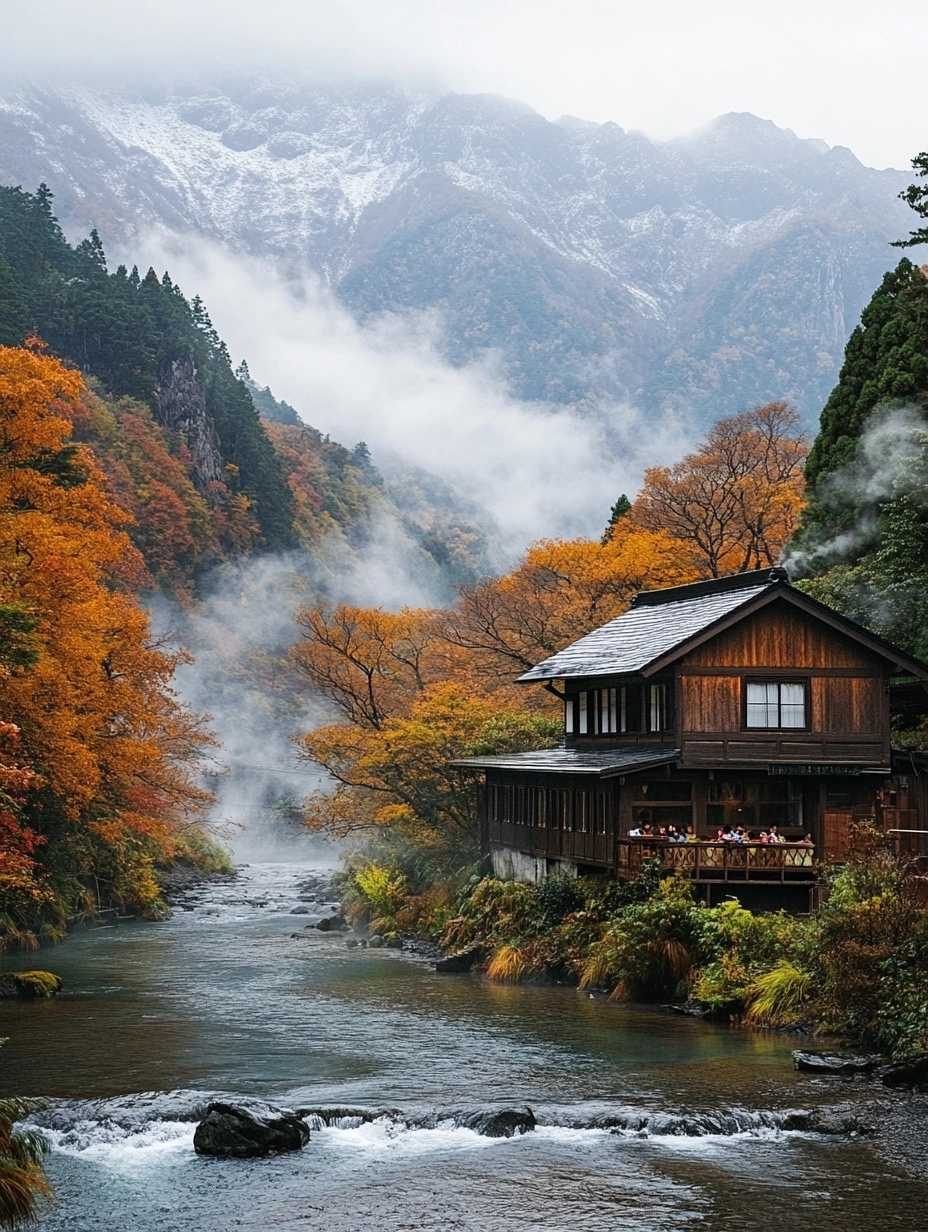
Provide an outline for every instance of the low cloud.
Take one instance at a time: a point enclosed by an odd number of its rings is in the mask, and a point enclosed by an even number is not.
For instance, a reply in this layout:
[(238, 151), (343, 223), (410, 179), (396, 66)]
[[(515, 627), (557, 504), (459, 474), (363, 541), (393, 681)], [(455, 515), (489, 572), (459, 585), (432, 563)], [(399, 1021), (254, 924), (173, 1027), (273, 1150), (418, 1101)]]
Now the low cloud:
[(586, 414), (511, 398), (491, 359), (463, 367), (453, 367), (442, 358), (442, 322), (436, 314), (384, 315), (362, 326), (310, 274), (286, 280), (264, 261), (234, 255), (216, 245), (153, 234), (140, 240), (145, 262), (169, 271), (189, 294), (199, 293), (234, 357), (246, 357), (253, 376), (296, 407), (308, 422), (347, 445), (366, 440), (376, 464), (389, 465), (393, 459), (426, 469), (486, 511), (499, 531), (503, 564), (512, 563), (530, 541), (547, 536), (599, 536), (618, 493), (636, 491), (644, 468), (678, 456), (693, 444), (677, 420), (646, 420), (631, 406), (603, 405)]
[[(142, 239), (144, 263), (169, 272), (190, 296), (200, 294), (235, 358), (247, 357), (253, 377), (295, 406), (315, 426), (350, 447), (363, 438), (386, 473), (423, 468), (482, 511), (500, 569), (511, 566), (531, 541), (547, 536), (599, 536), (619, 492), (635, 493), (645, 466), (669, 461), (693, 445), (676, 423), (646, 422), (633, 408), (608, 405), (589, 415), (521, 402), (509, 396), (491, 361), (455, 369), (441, 357), (441, 320), (431, 315), (387, 316), (360, 326), (312, 276), (287, 281), (268, 265), (197, 241), (154, 235)], [(275, 689), (275, 667), (264, 677), (255, 665), (284, 655), (300, 634), (293, 618), (299, 607), (320, 597), (366, 606), (433, 606), (449, 601), (446, 579), (386, 507), (376, 518), (362, 547), (352, 547), (336, 536), (321, 559), (304, 552), (252, 559), (218, 571), (192, 613), (161, 599), (154, 607), (155, 626), (192, 650), (197, 661), (177, 672), (178, 693), (193, 709), (212, 713), (214, 730), (223, 743), (216, 764), (229, 772), (208, 782), (219, 798), (214, 820), (239, 859), (331, 859), (336, 852), (282, 817), (281, 801), (297, 800), (326, 781), (298, 758), (293, 737), (331, 719), (322, 702), (293, 688)], [(126, 259), (139, 260), (138, 247)]]

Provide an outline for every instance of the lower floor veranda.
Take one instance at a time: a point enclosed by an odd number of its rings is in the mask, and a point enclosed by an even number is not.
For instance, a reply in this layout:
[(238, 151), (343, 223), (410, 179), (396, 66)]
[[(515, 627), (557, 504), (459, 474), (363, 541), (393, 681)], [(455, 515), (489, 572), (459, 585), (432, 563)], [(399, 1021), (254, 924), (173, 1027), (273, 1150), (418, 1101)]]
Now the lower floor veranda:
[[(672, 765), (605, 779), (588, 776), (489, 772), (485, 794), (484, 841), (498, 875), (535, 880), (554, 870), (610, 872), (623, 881), (637, 876), (648, 859), (659, 859), (664, 868), (703, 883), (811, 884), (819, 880), (822, 863), (845, 859), (855, 823), (870, 822), (885, 831), (901, 854), (928, 853), (928, 777), (911, 763), (904, 768), (827, 767), (825, 774), (812, 767), (772, 766), (759, 768), (691, 769)], [(772, 828), (780, 841), (767, 842)], [(674, 841), (672, 835), (687, 835), (686, 841)]]

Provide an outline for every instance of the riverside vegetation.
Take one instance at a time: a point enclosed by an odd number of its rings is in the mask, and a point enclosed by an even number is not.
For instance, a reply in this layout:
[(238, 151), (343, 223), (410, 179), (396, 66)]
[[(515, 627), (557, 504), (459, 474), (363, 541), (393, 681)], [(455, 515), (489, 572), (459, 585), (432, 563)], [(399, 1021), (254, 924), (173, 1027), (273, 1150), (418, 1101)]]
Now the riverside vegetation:
[[(803, 480), (807, 445), (794, 410), (779, 401), (719, 421), (698, 449), (675, 465), (650, 469), (634, 502), (620, 496), (602, 540), (535, 543), (509, 576), (468, 582), (467, 528), (453, 528), (458, 599), (448, 609), (391, 611), (312, 602), (300, 614), (290, 671), (327, 701), (333, 721), (301, 738), (302, 753), (328, 771), (336, 787), (308, 798), (306, 821), (356, 844), (345, 875), (345, 904), (383, 932), (420, 932), (449, 946), (485, 946), (490, 978), (557, 977), (619, 997), (686, 998), (712, 1013), (783, 1026), (815, 1023), (894, 1053), (928, 1051), (928, 925), (909, 878), (876, 836), (862, 831), (851, 862), (828, 873), (829, 895), (809, 919), (700, 905), (686, 884), (649, 870), (634, 884), (552, 878), (536, 887), (477, 876), (477, 795), (473, 778), (447, 764), (454, 757), (542, 748), (560, 737), (560, 715), (549, 694), (523, 692), (509, 682), (523, 670), (623, 611), (634, 593), (771, 565), (791, 550), (813, 591), (921, 654), (928, 571), (928, 365), (928, 278), (906, 261), (882, 285), (853, 337)], [(366, 449), (345, 450), (298, 424), (230, 358), (198, 299), (188, 302), (167, 275), (109, 272), (96, 235), (73, 249), (63, 240), (45, 187), (35, 194), (0, 188), (0, 456), (0, 948), (29, 948), (62, 938), (68, 913), (111, 903), (153, 916), (163, 911), (157, 868), (182, 858), (206, 867), (224, 864), (199, 824), (211, 798), (197, 783), (212, 742), (205, 720), (180, 705), (171, 687), (183, 655), (154, 643), (140, 595), (158, 588), (192, 604), (208, 568), (256, 552), (318, 546), (335, 527), (348, 539), (383, 504)], [(0, 1224), (28, 1218), (43, 1187), (40, 1143), (11, 1129), (22, 1107), (0, 1105)], [(893, 465), (875, 482), (871, 429), (902, 422), (903, 449), (876, 451)], [(915, 720), (897, 739), (924, 748), (928, 730)], [(269, 431), (259, 419), (255, 397), (277, 415)]]
[[(308, 799), (307, 824), (354, 840), (344, 895), (355, 914), (382, 932), (421, 932), (449, 947), (477, 944), (486, 950), (488, 977), (509, 980), (553, 975), (621, 997), (687, 998), (700, 1010), (749, 1022), (833, 1030), (893, 1054), (928, 1051), (928, 917), (916, 896), (916, 884), (878, 836), (861, 829), (848, 865), (827, 871), (824, 904), (808, 918), (745, 911), (734, 900), (710, 909), (694, 899), (689, 883), (652, 872), (628, 887), (592, 879), (550, 879), (540, 886), (501, 883), (477, 876), (477, 792), (468, 774), (447, 765), (449, 758), (541, 747), (558, 735), (555, 702), (540, 690), (522, 694), (508, 682), (522, 671), (624, 610), (632, 593), (779, 563), (784, 554), (805, 589), (920, 656), (924, 656), (928, 583), (928, 270), (904, 260), (882, 282), (847, 345), (844, 365), (810, 453), (793, 411), (779, 402), (719, 422), (696, 451), (673, 466), (650, 469), (635, 500), (619, 497), (601, 542), (538, 543), (511, 575), (462, 589), (453, 608), (401, 613), (317, 606), (302, 612), (303, 642), (294, 652), (298, 668), (339, 714), (341, 721), (304, 737), (305, 754), (329, 769), (337, 789)], [(928, 748), (928, 726), (922, 717), (901, 715), (893, 739), (899, 747)], [(912, 188), (910, 203), (923, 215), (925, 189)], [(925, 176), (928, 155), (913, 164)]]
[(741, 1024), (837, 1033), (896, 1058), (928, 1052), (928, 917), (913, 881), (878, 831), (860, 826), (847, 864), (825, 871), (827, 892), (819, 909), (802, 918), (780, 911), (753, 913), (731, 898), (712, 908), (695, 898), (689, 880), (663, 876), (655, 860), (636, 881), (623, 885), (606, 878), (550, 876), (540, 884), (503, 882), (463, 871), (458, 880), (417, 886), (408, 874), (374, 861), (356, 862), (346, 870), (343, 903), (351, 915), (387, 937), (407, 932), (426, 935), (450, 949), (478, 946), (484, 955), (486, 977), (497, 981), (553, 980), (607, 993), (611, 999), (684, 1003), (689, 1012)]

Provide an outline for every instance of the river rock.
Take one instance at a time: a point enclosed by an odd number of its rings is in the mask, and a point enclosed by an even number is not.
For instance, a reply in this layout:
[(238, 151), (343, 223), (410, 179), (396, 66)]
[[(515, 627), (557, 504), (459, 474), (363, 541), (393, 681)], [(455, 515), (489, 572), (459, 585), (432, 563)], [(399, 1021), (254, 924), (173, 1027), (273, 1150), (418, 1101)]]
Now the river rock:
[(215, 1102), (208, 1105), (205, 1116), (197, 1126), (194, 1136), (194, 1148), (197, 1153), (224, 1157), (249, 1158), (299, 1150), (309, 1141), (309, 1130), (305, 1123), (293, 1112), (268, 1106), (259, 1108)]
[(873, 1057), (864, 1055), (853, 1055), (825, 1052), (813, 1052), (801, 1050), (793, 1050), (794, 1067), (799, 1071), (829, 1075), (848, 1075), (871, 1072), (875, 1066), (877, 1060)]
[(320, 919), (314, 926), (318, 930), (323, 932), (336, 931), (346, 927), (346, 922), (344, 918), (340, 916), (328, 916)]
[(384, 944), (384, 940), (382, 936), (378, 934), (372, 934), (368, 940), (368, 946), (373, 949), (382, 948)]
[(526, 1105), (482, 1109), (472, 1113), (459, 1114), (455, 1119), (460, 1126), (470, 1129), (483, 1136), (494, 1138), (510, 1138), (534, 1130), (537, 1122), (532, 1109)]
[(443, 973), (462, 973), (469, 972), (473, 966), (482, 961), (486, 954), (485, 947), (478, 945), (472, 945), (451, 954), (438, 960), (435, 965), (435, 971)]
[(919, 1086), (928, 1084), (928, 1055), (923, 1054), (903, 1059), (888, 1066), (881, 1075), (883, 1084), (893, 1087), (900, 1086)]
[(28, 999), (53, 997), (61, 991), (63, 981), (56, 974), (42, 970), (20, 972), (9, 972), (0, 974), (0, 997), (15, 997)]
[(307, 915), (312, 914), (311, 910), (308, 906), (300, 905), (292, 908), (289, 914), (296, 915)]

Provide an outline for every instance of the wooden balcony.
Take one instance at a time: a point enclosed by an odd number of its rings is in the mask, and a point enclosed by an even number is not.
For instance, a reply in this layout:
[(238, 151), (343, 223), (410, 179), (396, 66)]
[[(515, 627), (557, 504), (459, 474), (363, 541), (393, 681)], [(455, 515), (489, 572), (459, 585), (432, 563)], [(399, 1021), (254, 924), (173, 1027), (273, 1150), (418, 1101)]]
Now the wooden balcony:
[(743, 882), (777, 884), (815, 882), (818, 874), (816, 852), (810, 844), (761, 844), (726, 842), (673, 843), (631, 838), (619, 840), (617, 844), (617, 871), (620, 880), (630, 880), (640, 874), (647, 860), (657, 858), (668, 873), (675, 872), (701, 882)]

